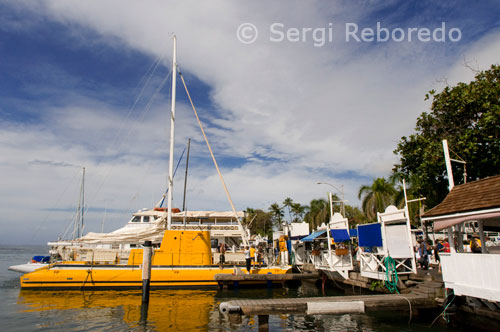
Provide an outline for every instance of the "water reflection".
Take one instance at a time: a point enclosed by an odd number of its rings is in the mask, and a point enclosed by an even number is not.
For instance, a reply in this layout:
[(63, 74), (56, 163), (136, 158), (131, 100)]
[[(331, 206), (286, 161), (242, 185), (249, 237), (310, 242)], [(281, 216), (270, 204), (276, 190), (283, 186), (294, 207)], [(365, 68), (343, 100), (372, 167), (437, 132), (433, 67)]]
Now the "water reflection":
[[(66, 311), (73, 321), (82, 323), (87, 328), (113, 328), (112, 322), (122, 322), (132, 329), (141, 327), (140, 321), (141, 315), (141, 291), (122, 291), (118, 292), (110, 291), (81, 292), (77, 291), (21, 291), (17, 302), (23, 312), (42, 312), (41, 317), (57, 318), (49, 312), (60, 312), (59, 317), (68, 316), (61, 313)], [(209, 322), (209, 314), (215, 307), (215, 291), (183, 290), (151, 291), (147, 322), (147, 329), (157, 330), (171, 329), (181, 331), (206, 329)], [(59, 323), (64, 324), (68, 322), (66, 318), (60, 318)]]
[[(221, 292), (209, 290), (151, 290), (147, 321), (141, 324), (141, 291), (94, 291), (90, 292), (70, 291), (43, 291), (21, 290), (17, 302), (18, 314), (24, 316), (37, 317), (37, 328), (44, 330), (84, 331), (97, 330), (162, 331), (166, 330), (181, 331), (259, 331), (257, 316), (244, 316), (234, 321), (219, 313), (218, 306), (221, 302), (237, 298), (270, 298), (310, 296), (321, 295), (313, 289), (263, 289), (251, 289), (229, 290)], [(413, 323), (408, 327), (406, 314), (386, 313), (391, 319), (380, 319), (372, 315), (274, 315), (269, 317), (269, 331), (391, 331), (395, 330), (406, 331), (431, 331), (424, 326)], [(441, 330), (437, 326), (430, 330)], [(341, 294), (329, 294), (329, 296)]]

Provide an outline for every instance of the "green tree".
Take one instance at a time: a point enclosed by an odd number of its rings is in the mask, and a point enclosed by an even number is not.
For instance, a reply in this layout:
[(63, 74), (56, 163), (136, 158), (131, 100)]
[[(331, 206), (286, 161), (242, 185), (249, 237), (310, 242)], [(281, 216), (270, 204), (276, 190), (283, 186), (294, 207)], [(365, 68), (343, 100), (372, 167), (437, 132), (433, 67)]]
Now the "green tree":
[(394, 198), (396, 191), (392, 183), (388, 181), (384, 178), (378, 178), (374, 180), (371, 186), (363, 185), (359, 190), (358, 197), (360, 200), (363, 195), (362, 204), (362, 209), (364, 213), (369, 220), (375, 220), (377, 212), (383, 212), (387, 206), (394, 203)]
[(277, 227), (278, 229), (281, 228), (282, 220), (282, 219), (284, 216), (283, 208), (278, 205), (280, 204), (276, 203), (273, 203), (268, 209), (272, 216), (273, 220), (273, 225)]
[(317, 227), (323, 223), (328, 223), (330, 215), (329, 202), (324, 199), (312, 199), (308, 211), (305, 215), (304, 220), (310, 224), (311, 230), (315, 229)]
[(368, 221), (366, 217), (362, 211), (357, 207), (345, 204), (345, 218), (347, 218), (349, 223), (349, 228), (355, 228), (356, 225), (365, 223)]
[(289, 219), (291, 223), (292, 222), (291, 209), (291, 208), (293, 204), (293, 200), (291, 198), (287, 197), (284, 201), (283, 203), (283, 207), (286, 207), (289, 215)]
[(258, 209), (247, 208), (246, 212), (247, 216), (245, 221), (245, 225), (249, 228), (251, 234), (259, 234), (263, 236), (268, 236), (268, 238), (272, 238), (273, 226), (273, 217), (271, 213)]
[[(406, 137), (402, 137), (394, 153), (398, 155), (400, 159), (399, 163), (394, 166), (393, 172), (400, 173), (408, 179), (412, 176), (412, 185), (417, 196), (427, 198), (426, 203), (427, 207), (433, 207), (442, 201), (448, 192), (448, 184), (441, 140), (447, 139), (452, 159), (462, 158), (466, 163), (467, 182), (498, 174), (500, 167), (500, 65), (494, 65), (488, 70), (482, 71), (477, 73), (474, 81), (467, 83), (459, 83), (455, 86), (448, 86), (441, 92), (430, 91), (425, 98), (433, 98), (430, 114), (425, 112), (418, 117), (415, 129), (416, 133)], [(452, 163), (453, 175), (455, 184), (463, 184), (464, 167), (460, 164)]]
[(293, 222), (300, 222), (303, 220), (304, 216), (305, 213), (308, 208), (307, 206), (304, 206), (299, 203), (293, 203), (291, 207), (291, 211), (294, 217), (293, 220)]

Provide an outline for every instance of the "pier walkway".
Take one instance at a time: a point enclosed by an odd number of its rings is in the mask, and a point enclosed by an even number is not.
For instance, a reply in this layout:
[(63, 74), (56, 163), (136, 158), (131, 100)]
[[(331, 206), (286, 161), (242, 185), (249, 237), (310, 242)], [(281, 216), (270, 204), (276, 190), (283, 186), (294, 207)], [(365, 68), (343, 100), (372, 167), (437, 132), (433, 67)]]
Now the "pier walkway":
[(256, 315), (299, 314), (328, 314), (361, 313), (384, 310), (411, 311), (414, 309), (431, 308), (436, 306), (435, 301), (425, 294), (419, 293), (411, 293), (409, 294), (393, 294), (371, 295), (347, 296), (321, 297), (274, 299), (250, 300), (233, 300), (221, 303), (219, 307), (220, 311), (225, 314)]
[(315, 280), (319, 279), (320, 276), (318, 272), (313, 272), (309, 273), (297, 273), (275, 274), (216, 274), (213, 279), (218, 282), (220, 288), (237, 287), (240, 282), (261, 282), (266, 281), (270, 284), (275, 283), (282, 283), (290, 281)]

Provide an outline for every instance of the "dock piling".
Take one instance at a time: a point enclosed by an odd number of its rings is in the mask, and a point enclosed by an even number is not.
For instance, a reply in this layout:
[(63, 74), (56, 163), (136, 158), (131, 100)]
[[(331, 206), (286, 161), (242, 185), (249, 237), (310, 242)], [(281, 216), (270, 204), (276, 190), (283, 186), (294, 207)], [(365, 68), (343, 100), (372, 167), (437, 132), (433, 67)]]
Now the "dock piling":
[(145, 241), (144, 245), (143, 254), (142, 278), (143, 279), (142, 288), (142, 303), (149, 303), (150, 280), (151, 276), (151, 261), (152, 245), (152, 241)]

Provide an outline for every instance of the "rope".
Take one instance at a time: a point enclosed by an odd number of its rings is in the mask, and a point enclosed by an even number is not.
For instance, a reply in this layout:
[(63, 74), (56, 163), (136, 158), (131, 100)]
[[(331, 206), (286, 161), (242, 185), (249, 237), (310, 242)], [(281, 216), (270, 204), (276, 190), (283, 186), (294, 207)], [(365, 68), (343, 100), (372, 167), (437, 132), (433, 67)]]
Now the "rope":
[[(209, 143), (203, 127), (189, 92), (183, 76), (178, 66), (177, 65), (177, 69), (182, 82), (193, 110), (198, 123), (206, 143), (213, 161), (223, 186), (225, 192), (230, 204), (236, 219), (239, 220), (236, 210), (229, 192), (215, 158), (213, 152)], [(246, 235), (243, 230), (242, 238), (244, 245), (248, 245), (248, 240), (246, 239)], [(240, 226), (241, 228), (241, 223)]]
[(398, 295), (403, 298), (408, 302), (409, 306), (409, 316), (408, 325), (410, 324), (412, 317), (412, 309), (410, 300), (404, 296), (400, 294)]
[[(448, 319), (446, 316), (446, 312), (447, 308), (451, 305), (455, 298), (455, 295), (453, 294), (452, 293), (453, 297), (448, 303), (440, 314), (434, 319), (432, 323), (428, 326), (429, 328), (433, 326), (436, 321), (439, 319), (437, 318), (443, 317), (448, 323)], [(447, 299), (451, 294), (447, 294), (449, 295), (445, 298)]]
[(385, 285), (388, 290), (392, 293), (397, 292), (399, 295), (399, 291), (397, 287), (398, 281), (398, 277), (396, 269), (396, 264), (393, 258), (389, 256), (387, 256), (384, 260), (386, 275)]

